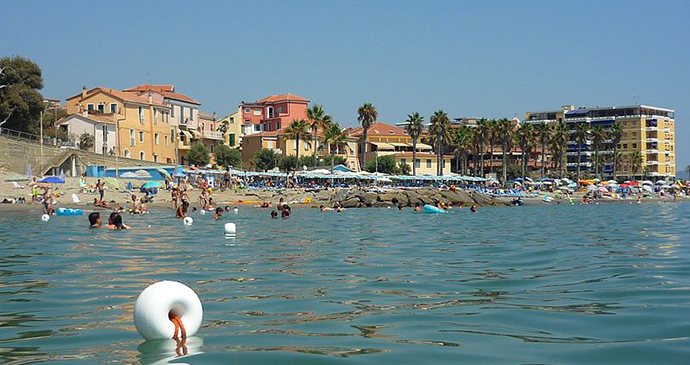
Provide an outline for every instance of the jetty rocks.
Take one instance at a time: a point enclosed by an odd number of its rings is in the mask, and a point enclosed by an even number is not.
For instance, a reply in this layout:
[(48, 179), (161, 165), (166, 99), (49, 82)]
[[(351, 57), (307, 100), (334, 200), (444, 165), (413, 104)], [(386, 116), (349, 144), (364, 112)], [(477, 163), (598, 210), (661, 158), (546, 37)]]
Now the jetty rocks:
[(506, 205), (506, 203), (472, 190), (456, 190), (456, 191), (432, 189), (423, 189), (405, 190), (401, 189), (379, 190), (352, 188), (354, 189), (342, 189), (337, 191), (329, 200), (330, 204), (337, 203), (341, 203), (345, 208), (362, 207), (379, 207), (396, 206), (401, 203), (404, 206), (413, 206), (417, 203), (434, 205), (440, 202), (447, 204), (459, 205), (460, 204), (467, 206), (474, 204), (482, 206), (491, 205)]

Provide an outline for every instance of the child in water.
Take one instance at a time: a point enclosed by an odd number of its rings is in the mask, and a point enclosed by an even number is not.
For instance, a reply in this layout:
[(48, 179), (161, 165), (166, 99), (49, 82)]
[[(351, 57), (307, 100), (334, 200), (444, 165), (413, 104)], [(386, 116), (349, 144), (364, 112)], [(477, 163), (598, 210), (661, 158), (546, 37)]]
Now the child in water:
[(224, 208), (219, 207), (217, 209), (216, 207), (215, 214), (211, 217), (216, 220), (222, 217), (223, 209)]

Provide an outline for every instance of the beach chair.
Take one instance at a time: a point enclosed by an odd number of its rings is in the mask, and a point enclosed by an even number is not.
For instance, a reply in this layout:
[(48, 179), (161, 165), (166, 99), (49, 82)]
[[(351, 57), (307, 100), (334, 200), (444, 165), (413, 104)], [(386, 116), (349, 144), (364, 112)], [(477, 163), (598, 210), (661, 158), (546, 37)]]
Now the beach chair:
[(75, 204), (77, 204), (81, 203), (80, 200), (77, 195), (73, 193), (72, 195), (72, 199)]
[(11, 182), (14, 187), (18, 189), (22, 189), (25, 187), (23, 186), (18, 184), (17, 182), (13, 181)]

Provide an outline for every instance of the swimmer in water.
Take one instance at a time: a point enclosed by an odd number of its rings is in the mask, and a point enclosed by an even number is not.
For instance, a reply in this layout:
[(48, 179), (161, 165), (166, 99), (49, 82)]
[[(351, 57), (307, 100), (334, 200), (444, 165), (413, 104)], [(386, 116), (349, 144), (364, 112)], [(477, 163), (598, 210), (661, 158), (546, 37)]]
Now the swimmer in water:
[(187, 211), (189, 204), (187, 201), (185, 201), (180, 205), (179, 205), (176, 211), (176, 218), (185, 218), (187, 215)]
[(225, 212), (230, 212), (230, 207), (229, 206), (225, 206), (224, 209)]
[(323, 212), (328, 211), (332, 211), (333, 209), (334, 208), (327, 207), (323, 205), (320, 205), (320, 211)]
[(282, 210), (284, 205), (284, 199), (281, 197), (279, 200), (278, 204), (277, 205), (277, 209)]
[(477, 213), (477, 206), (473, 204), (470, 209), (471, 212), (473, 213)]
[(118, 213), (117, 213), (112, 212), (109, 218), (109, 224), (104, 228), (107, 228), (113, 230), (121, 230), (130, 229), (130, 227), (124, 224), (122, 220), (122, 216)]
[(290, 215), (290, 210), (288, 209), (283, 209), (281, 212), (281, 218), (286, 219), (288, 219)]
[(102, 220), (99, 212), (93, 212), (89, 214), (88, 218), (90, 225), (89, 229), (90, 228), (100, 228), (102, 225)]
[(278, 218), (278, 214), (277, 211), (273, 210), (272, 212), (271, 210), (270, 216), (271, 214), (271, 219), (276, 219)]
[(422, 208), (421, 203), (417, 202), (415, 204), (414, 211), (417, 212), (422, 211)]
[(216, 220), (222, 217), (223, 209), (223, 208), (218, 207), (217, 209), (216, 207), (215, 214), (211, 217)]

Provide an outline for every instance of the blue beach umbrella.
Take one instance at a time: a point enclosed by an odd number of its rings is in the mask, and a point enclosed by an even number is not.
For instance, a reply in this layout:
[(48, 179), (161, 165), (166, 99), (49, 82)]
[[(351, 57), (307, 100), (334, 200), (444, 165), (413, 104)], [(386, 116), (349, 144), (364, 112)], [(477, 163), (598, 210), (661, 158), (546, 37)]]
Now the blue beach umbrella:
[(65, 180), (60, 178), (61, 177), (53, 176), (48, 176), (39, 181), (42, 183), (55, 183), (60, 184), (65, 183)]
[(155, 181), (150, 181), (152, 182), (148, 182), (142, 185), (142, 188), (146, 189), (153, 188), (161, 187), (163, 185), (159, 182)]

